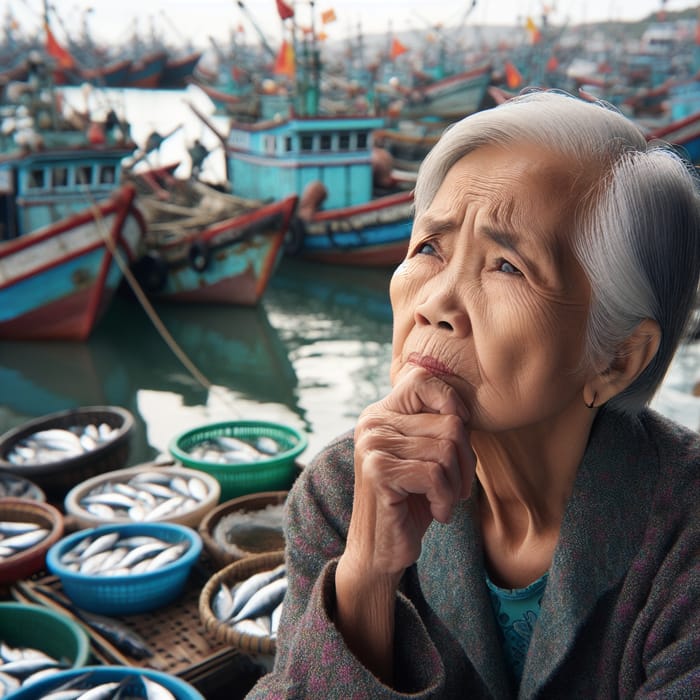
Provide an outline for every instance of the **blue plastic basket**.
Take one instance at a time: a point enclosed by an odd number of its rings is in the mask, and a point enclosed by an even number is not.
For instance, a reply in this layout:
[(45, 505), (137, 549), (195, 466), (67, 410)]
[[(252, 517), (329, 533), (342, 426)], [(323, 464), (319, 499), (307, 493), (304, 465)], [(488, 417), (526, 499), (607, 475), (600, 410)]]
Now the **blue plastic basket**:
[[(14, 700), (39, 700), (46, 697), (49, 693), (70, 681), (74, 681), (77, 687), (87, 690), (103, 683), (120, 681), (128, 677), (134, 677), (143, 676), (160, 684), (172, 693), (177, 700), (205, 700), (204, 696), (197, 691), (192, 685), (177, 677), (166, 673), (145, 668), (124, 666), (84, 666), (86, 667), (58, 672), (47, 677), (33, 682), (11, 693), (8, 697)], [(125, 691), (128, 697), (141, 698), (146, 698), (139, 683), (135, 682), (126, 686)]]
[[(201, 553), (202, 541), (198, 533), (189, 527), (173, 523), (137, 523), (103, 526), (87, 530), (82, 530), (62, 539), (49, 549), (46, 560), (48, 570), (60, 578), (65, 593), (79, 607), (92, 612), (108, 615), (126, 615), (144, 613), (166, 605), (179, 597), (185, 587), (191, 569)], [(61, 563), (62, 556), (86, 537), (102, 535), (117, 531), (124, 537), (139, 536), (153, 536), (174, 544), (184, 541), (189, 545), (186, 551), (176, 560), (155, 571), (112, 576), (86, 574), (70, 570)]]

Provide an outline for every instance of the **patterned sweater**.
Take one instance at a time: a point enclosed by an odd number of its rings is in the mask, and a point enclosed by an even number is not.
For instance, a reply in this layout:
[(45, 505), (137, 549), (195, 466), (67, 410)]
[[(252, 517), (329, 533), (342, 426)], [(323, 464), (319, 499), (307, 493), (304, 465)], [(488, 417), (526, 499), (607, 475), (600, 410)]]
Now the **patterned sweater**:
[(354, 474), (352, 434), (341, 436), (320, 453), (297, 480), (288, 500), (286, 531), (289, 584), (273, 670), (258, 681), (247, 698), (367, 699), (372, 698), (552, 698), (561, 699), (627, 698), (700, 699), (700, 436), (648, 410), (633, 418), (602, 409), (597, 418), (565, 514), (519, 689), (510, 687), (484, 577), (483, 553), (474, 502), (466, 500), (447, 526), (433, 521), (424, 537), (421, 557), (403, 576), (396, 609), (395, 688), (384, 685), (363, 666), (347, 648), (332, 621), (335, 565), (343, 550), (351, 512)]

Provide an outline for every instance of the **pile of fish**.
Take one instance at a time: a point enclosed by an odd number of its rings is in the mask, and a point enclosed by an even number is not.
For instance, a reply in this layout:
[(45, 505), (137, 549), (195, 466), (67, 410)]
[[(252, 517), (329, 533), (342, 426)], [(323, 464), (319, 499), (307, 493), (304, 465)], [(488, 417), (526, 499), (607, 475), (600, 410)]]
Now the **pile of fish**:
[(0, 562), (4, 561), (11, 557), (23, 552), (36, 545), (50, 535), (51, 530), (35, 522), (25, 521), (0, 521)]
[(285, 542), (283, 531), (284, 504), (268, 504), (265, 508), (250, 510), (243, 510), (233, 511), (221, 517), (212, 530), (212, 535), (215, 541), (224, 549), (235, 554), (245, 553), (259, 553), (284, 549)]
[(108, 533), (89, 535), (79, 540), (74, 546), (62, 553), (59, 559), (60, 563), (69, 570), (83, 574), (99, 576), (122, 576), (156, 571), (180, 558), (187, 550), (190, 544), (186, 541), (172, 543), (151, 535), (140, 535), (126, 536), (116, 530)]
[(99, 681), (95, 674), (88, 671), (78, 675), (50, 690), (44, 691), (41, 696), (42, 700), (176, 700), (176, 696), (162, 684), (140, 673), (128, 673), (121, 680), (107, 681)]
[(5, 697), (22, 686), (58, 672), (70, 666), (64, 661), (60, 661), (36, 648), (13, 646), (0, 639), (0, 698)]
[(85, 493), (79, 500), (79, 506), (92, 515), (106, 521), (118, 519), (128, 519), (139, 522), (157, 521), (193, 510), (208, 497), (209, 491), (204, 481), (196, 476), (188, 477), (178, 474), (154, 471), (142, 471), (123, 481), (106, 481)]
[(4, 458), (13, 465), (20, 466), (31, 464), (47, 464), (68, 459), (87, 453), (108, 442), (117, 436), (118, 430), (103, 422), (98, 424), (90, 424), (82, 426), (72, 426), (68, 428), (53, 428), (38, 431), (27, 436), (16, 442)]
[(257, 636), (276, 638), (279, 621), (282, 611), (284, 597), (287, 589), (286, 564), (281, 564), (273, 569), (257, 573), (246, 579), (231, 586), (223, 582), (212, 598), (211, 605), (212, 611), (218, 620), (230, 626), (239, 633)]
[(198, 460), (218, 464), (240, 464), (256, 462), (276, 456), (283, 451), (282, 446), (275, 440), (268, 436), (261, 436), (249, 441), (227, 436), (221, 436), (203, 441), (189, 450), (190, 456)]
[(37, 500), (43, 500), (40, 489), (35, 484), (28, 480), (8, 473), (0, 473), (0, 497), (21, 498), (27, 498)]

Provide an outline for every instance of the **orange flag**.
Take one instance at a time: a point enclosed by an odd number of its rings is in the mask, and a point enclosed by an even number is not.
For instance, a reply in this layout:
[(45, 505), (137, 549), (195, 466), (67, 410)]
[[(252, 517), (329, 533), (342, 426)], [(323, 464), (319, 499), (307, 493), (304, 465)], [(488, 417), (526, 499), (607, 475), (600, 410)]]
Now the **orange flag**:
[(275, 61), (274, 69), (274, 73), (278, 75), (285, 75), (292, 79), (294, 78), (295, 72), (295, 58), (293, 46), (284, 39)]
[(536, 44), (542, 39), (541, 34), (531, 17), (527, 17), (526, 28), (530, 34), (531, 43)]
[(64, 47), (60, 45), (51, 31), (47, 23), (44, 24), (46, 35), (46, 52), (58, 62), (59, 67), (66, 69), (74, 68), (75, 62), (72, 56)]
[(515, 65), (511, 61), (506, 61), (504, 68), (507, 87), (511, 89), (515, 89), (521, 85), (523, 81), (522, 76)]
[(393, 38), (391, 47), (390, 54), (391, 59), (394, 59), (407, 51), (407, 47), (402, 44), (397, 38)]
[(546, 64), (546, 72), (553, 72), (557, 70), (559, 66), (559, 62), (555, 55), (552, 54), (548, 60)]
[(327, 24), (331, 22), (336, 21), (337, 17), (333, 9), (329, 9), (321, 13), (321, 20), (323, 24)]

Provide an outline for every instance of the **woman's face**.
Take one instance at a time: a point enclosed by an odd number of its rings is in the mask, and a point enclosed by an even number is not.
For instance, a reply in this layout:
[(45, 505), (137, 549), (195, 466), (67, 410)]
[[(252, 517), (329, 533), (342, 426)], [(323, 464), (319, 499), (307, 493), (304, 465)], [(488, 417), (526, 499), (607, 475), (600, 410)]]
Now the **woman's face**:
[(576, 204), (573, 175), (560, 164), (555, 154), (525, 144), (508, 150), (492, 146), (479, 148), (454, 164), (429, 207), (414, 223), (407, 256), (392, 278), (390, 290), (394, 314), (392, 382), (417, 363), (441, 377), (461, 394), (472, 415), (471, 428), (491, 431), (512, 430), (546, 422), (583, 400), (584, 371), (581, 365), (590, 287), (569, 246), (570, 209)]

